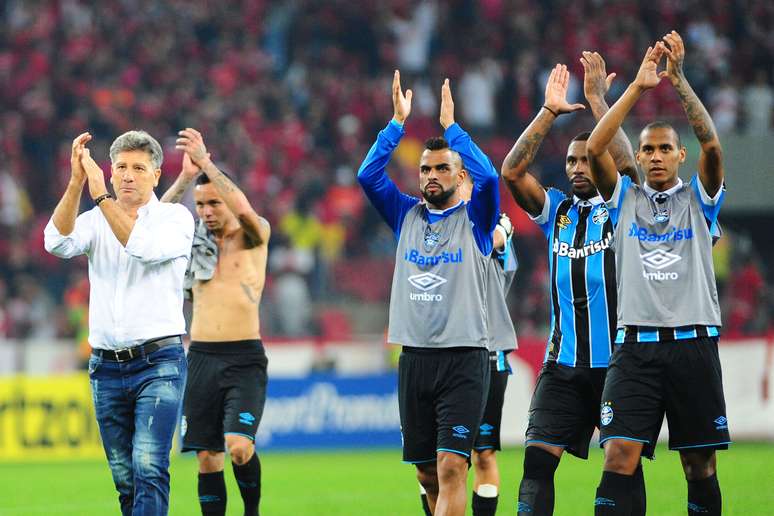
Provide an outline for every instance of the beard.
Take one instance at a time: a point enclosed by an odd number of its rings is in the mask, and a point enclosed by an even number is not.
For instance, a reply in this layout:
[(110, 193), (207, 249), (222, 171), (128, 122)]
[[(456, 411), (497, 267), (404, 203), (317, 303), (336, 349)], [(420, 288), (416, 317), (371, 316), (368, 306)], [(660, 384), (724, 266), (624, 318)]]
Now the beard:
[(456, 191), (456, 186), (451, 188), (448, 190), (444, 190), (442, 186), (436, 183), (432, 183), (438, 188), (438, 191), (434, 193), (429, 193), (427, 190), (427, 185), (422, 192), (422, 195), (426, 202), (433, 205), (443, 205)]

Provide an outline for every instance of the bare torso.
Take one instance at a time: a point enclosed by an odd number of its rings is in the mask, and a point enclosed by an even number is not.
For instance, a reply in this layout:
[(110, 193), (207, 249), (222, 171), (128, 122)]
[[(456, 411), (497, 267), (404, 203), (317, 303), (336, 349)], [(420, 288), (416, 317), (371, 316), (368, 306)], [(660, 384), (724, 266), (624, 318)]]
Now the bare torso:
[(218, 264), (213, 277), (210, 281), (196, 281), (193, 287), (193, 318), (191, 326), (191, 340), (208, 342), (246, 340), (260, 338), (259, 305), (264, 285), (267, 260), (267, 245), (250, 246), (243, 230), (239, 230), (218, 240)]

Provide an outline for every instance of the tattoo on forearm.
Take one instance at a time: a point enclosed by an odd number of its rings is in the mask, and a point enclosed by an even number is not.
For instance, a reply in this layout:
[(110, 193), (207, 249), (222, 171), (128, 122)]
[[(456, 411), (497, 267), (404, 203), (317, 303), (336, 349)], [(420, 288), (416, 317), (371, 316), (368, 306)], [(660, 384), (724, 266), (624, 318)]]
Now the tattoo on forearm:
[(167, 202), (174, 203), (179, 203), (182, 199), (185, 193), (185, 189), (181, 188), (178, 187), (176, 190), (169, 195), (169, 201)]
[(233, 182), (228, 179), (223, 173), (219, 173), (212, 181), (215, 185), (218, 190), (227, 193), (231, 193), (237, 190), (237, 189)]
[(539, 113), (522, 134), (506, 157), (504, 164), (506, 168), (512, 169), (518, 167), (523, 161), (527, 165), (532, 162), (543, 140), (553, 124), (554, 116), (545, 110), (541, 109)]
[(506, 157), (505, 163), (507, 168), (514, 168), (524, 161), (528, 163), (532, 162), (545, 136), (545, 133), (536, 132), (520, 137), (513, 148)]
[(696, 94), (686, 81), (681, 81), (675, 87), (681, 99), (681, 102), (696, 136), (700, 143), (708, 143), (716, 138), (714, 125), (709, 114)]

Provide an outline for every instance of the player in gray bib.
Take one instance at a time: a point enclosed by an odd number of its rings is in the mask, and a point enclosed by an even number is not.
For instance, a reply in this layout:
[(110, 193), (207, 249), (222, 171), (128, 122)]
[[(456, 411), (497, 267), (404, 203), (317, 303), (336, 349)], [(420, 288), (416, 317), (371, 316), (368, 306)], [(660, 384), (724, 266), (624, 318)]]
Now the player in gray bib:
[[(493, 244), (492, 238), (499, 212), (498, 175), (491, 162), (454, 120), (453, 102), (447, 78), (441, 90), (440, 121), (445, 130), (444, 138), (433, 138), (427, 141), (420, 160), (419, 185), (423, 200), (400, 192), (384, 171), (403, 133), (403, 125), (411, 109), (412, 90), (403, 94), (397, 70), (393, 80), (394, 116), (372, 146), (358, 172), (358, 180), (371, 202), (393, 231), (398, 241), (390, 304), (388, 342), (404, 346), (399, 361), (399, 406), (403, 444), (403, 460), (416, 466), (418, 480), (426, 491), (429, 504), (435, 515), (464, 515), (468, 461), (484, 409), (489, 380), (487, 321), (487, 276)], [(470, 202), (463, 202), (459, 190), (468, 173), (472, 176), (473, 188)]]
[[(632, 492), (632, 476), (640, 456), (653, 457), (655, 443), (665, 414), (669, 425), (669, 449), (678, 450), (688, 484), (688, 514), (716, 515), (721, 513), (721, 495), (716, 474), (716, 449), (726, 449), (730, 443), (717, 343), (721, 321), (712, 260), (713, 235), (717, 233), (717, 216), (724, 197), (722, 150), (712, 120), (683, 74), (684, 47), (681, 37), (673, 30), (648, 49), (635, 79), (597, 125), (588, 140), (587, 152), (595, 184), (608, 205), (609, 215), (615, 227), (614, 246), (616, 257), (618, 300), (617, 347), (611, 359), (602, 396), (600, 443), (605, 449), (604, 470), (595, 501), (595, 514), (629, 514)], [(619, 176), (607, 147), (641, 94), (658, 85), (662, 78), (668, 78), (677, 92), (701, 148), (697, 175), (685, 183), (677, 175), (686, 154), (676, 130), (664, 122), (650, 123), (640, 134), (636, 160), (646, 176), (642, 188)], [(659, 73), (656, 67), (666, 57), (666, 70)]]

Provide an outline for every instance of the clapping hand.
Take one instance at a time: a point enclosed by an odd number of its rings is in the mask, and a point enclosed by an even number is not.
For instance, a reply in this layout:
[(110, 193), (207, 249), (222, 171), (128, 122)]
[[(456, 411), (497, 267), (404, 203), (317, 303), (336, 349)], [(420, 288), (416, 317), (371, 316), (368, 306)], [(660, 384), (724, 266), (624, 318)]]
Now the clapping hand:
[[(192, 128), (187, 128), (178, 132), (179, 136), (176, 141), (176, 149), (183, 151), (189, 158), (192, 164), (200, 169), (204, 169), (207, 165), (210, 159), (210, 155), (207, 150), (200, 132)], [(183, 164), (184, 167), (183, 172), (187, 171), (186, 170), (185, 156)], [(193, 169), (189, 166), (188, 170), (189, 172)]]
[(104, 172), (90, 155), (90, 149), (83, 147), (81, 154), (81, 164), (87, 179), (90, 196), (95, 199), (107, 193)]
[(440, 122), (443, 128), (446, 129), (455, 123), (454, 116), (454, 104), (450, 88), (449, 80), (447, 77), (442, 86), (441, 93)]
[(566, 65), (557, 64), (551, 72), (546, 85), (545, 94), (545, 107), (556, 115), (574, 112), (585, 108), (584, 104), (571, 104), (567, 101), (566, 97), (569, 84), (569, 72)]
[(87, 177), (81, 162), (82, 154), (86, 144), (92, 139), (91, 134), (87, 132), (81, 134), (73, 140), (71, 156), (71, 181), (79, 185), (81, 188), (86, 181)]
[(604, 60), (600, 54), (596, 52), (583, 51), (580, 61), (584, 69), (584, 94), (587, 100), (592, 98), (601, 99), (605, 97), (616, 75), (615, 73), (607, 74)]
[(661, 79), (657, 70), (659, 63), (665, 52), (665, 47), (663, 42), (659, 41), (652, 47), (648, 47), (633, 84), (642, 90), (652, 89), (658, 85)]
[(409, 115), (411, 110), (411, 104), (413, 93), (411, 89), (406, 90), (405, 96), (401, 88), (400, 79), (400, 72), (395, 69), (392, 87), (392, 95), (394, 110), (394, 118), (396, 122), (403, 124)]
[(683, 63), (685, 55), (685, 49), (683, 41), (681, 37), (675, 30), (664, 36), (663, 40), (664, 52), (667, 56), (666, 70), (661, 72), (658, 77), (662, 78), (667, 77), (674, 86), (684, 77), (683, 72)]

